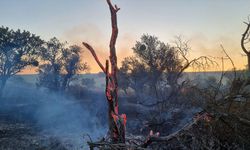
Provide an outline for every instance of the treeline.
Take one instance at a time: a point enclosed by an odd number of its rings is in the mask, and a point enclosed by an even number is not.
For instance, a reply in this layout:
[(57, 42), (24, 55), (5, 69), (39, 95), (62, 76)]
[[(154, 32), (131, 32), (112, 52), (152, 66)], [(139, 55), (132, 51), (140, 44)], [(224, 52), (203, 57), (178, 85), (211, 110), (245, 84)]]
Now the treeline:
[(74, 77), (77, 73), (87, 71), (89, 67), (86, 62), (82, 61), (82, 47), (75, 45), (69, 45), (65, 42), (60, 42), (57, 38), (53, 38), (48, 41), (43, 40), (38, 36), (27, 31), (23, 31), (19, 30), (15, 31), (6, 27), (0, 27), (0, 97), (3, 93), (3, 90), (5, 86), (8, 79), (15, 75), (19, 73), (28, 66), (34, 66), (38, 67), (38, 73), (37, 86), (41, 87), (45, 87), (53, 91), (64, 91), (68, 88), (70, 83)]
[[(28, 31), (14, 30), (1, 26), (0, 31), (0, 95), (2, 95), (3, 90), (8, 79), (13, 76), (19, 73), (28, 66), (34, 66), (38, 67), (38, 73), (37, 86), (41, 87), (45, 87), (53, 91), (64, 91), (68, 89), (71, 81), (73, 80), (75, 75), (81, 72), (88, 71), (89, 67), (86, 62), (84, 62), (82, 53), (83, 51), (81, 47), (77, 45), (68, 45), (67, 42), (60, 42), (57, 38), (53, 38), (48, 41), (43, 40), (38, 36), (33, 34)], [(160, 100), (166, 99), (167, 95), (164, 89), (168, 86), (164, 86), (165, 83), (171, 87), (173, 91), (177, 90), (178, 81), (182, 76), (184, 71), (190, 66), (205, 67), (214, 62), (211, 59), (205, 56), (190, 60), (187, 57), (190, 50), (188, 43), (178, 36), (174, 45), (166, 44), (156, 37), (148, 35), (143, 35), (140, 40), (136, 43), (133, 49), (136, 57), (131, 57), (125, 58), (122, 62), (122, 66), (119, 70), (120, 88), (126, 92), (129, 87), (133, 89), (136, 93), (140, 93), (147, 88), (147, 90), (152, 92), (150, 94)]]

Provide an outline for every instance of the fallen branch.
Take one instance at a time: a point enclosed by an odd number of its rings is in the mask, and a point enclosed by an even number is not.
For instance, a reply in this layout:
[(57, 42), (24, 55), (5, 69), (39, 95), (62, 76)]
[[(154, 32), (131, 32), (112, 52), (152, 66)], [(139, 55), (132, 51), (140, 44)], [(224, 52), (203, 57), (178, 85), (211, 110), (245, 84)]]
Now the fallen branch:
[(141, 145), (141, 147), (146, 148), (151, 144), (155, 142), (162, 142), (166, 143), (166, 142), (170, 141), (178, 136), (180, 132), (184, 130), (188, 130), (193, 127), (193, 125), (197, 124), (197, 121), (199, 120), (195, 120), (194, 122), (186, 124), (184, 127), (173, 133), (167, 136), (162, 136), (162, 137), (154, 135), (149, 135), (149, 136), (145, 142)]

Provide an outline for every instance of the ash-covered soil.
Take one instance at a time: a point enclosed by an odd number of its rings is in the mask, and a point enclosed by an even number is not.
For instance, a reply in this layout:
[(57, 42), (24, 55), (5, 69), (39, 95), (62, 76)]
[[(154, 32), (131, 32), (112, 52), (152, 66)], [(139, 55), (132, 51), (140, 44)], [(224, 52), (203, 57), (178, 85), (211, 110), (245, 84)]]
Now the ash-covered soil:
[(65, 135), (64, 137), (57, 137), (49, 133), (43, 132), (39, 130), (39, 128), (31, 124), (26, 123), (22, 123), (8, 122), (4, 121), (6, 122), (0, 122), (0, 149), (3, 150), (59, 150), (84, 149), (84, 147), (83, 143), (81, 144), (74, 144), (74, 138), (71, 138), (70, 134), (69, 136)]
[[(79, 149), (83, 150), (88, 149), (86, 141), (83, 137), (84, 134), (89, 134), (89, 132), (92, 132), (91, 128), (88, 128), (86, 119), (87, 115), (84, 114), (84, 111), (78, 111), (83, 109), (78, 109), (80, 104), (63, 104), (60, 102), (53, 104), (52, 101), (49, 105), (45, 104), (47, 109), (41, 109), (45, 103), (40, 103), (36, 102), (35, 104), (25, 103), (18, 104), (8, 99), (8, 101), (1, 100), (0, 113), (0, 150), (79, 150)], [(92, 121), (90, 124), (93, 126)]]

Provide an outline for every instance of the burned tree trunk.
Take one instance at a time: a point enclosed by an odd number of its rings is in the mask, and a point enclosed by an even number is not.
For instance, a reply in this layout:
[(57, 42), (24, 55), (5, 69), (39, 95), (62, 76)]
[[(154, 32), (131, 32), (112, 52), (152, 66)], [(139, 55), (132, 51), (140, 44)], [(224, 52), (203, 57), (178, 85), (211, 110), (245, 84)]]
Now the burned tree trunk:
[[(116, 49), (115, 47), (118, 34), (117, 19), (117, 12), (121, 9), (116, 6), (117, 5), (113, 6), (110, 0), (106, 0), (109, 7), (111, 13), (112, 33), (109, 46), (110, 50), (110, 55), (109, 60), (106, 60), (106, 64), (105, 68), (99, 60), (96, 54), (94, 49), (87, 43), (83, 42), (83, 44), (92, 54), (99, 66), (106, 75), (106, 92), (105, 92), (108, 104), (109, 131), (108, 134), (109, 139), (114, 143), (125, 143), (125, 134), (126, 116), (125, 114), (119, 115), (118, 106), (118, 91), (117, 70), (117, 62)], [(109, 70), (109, 64), (111, 64), (111, 73)]]

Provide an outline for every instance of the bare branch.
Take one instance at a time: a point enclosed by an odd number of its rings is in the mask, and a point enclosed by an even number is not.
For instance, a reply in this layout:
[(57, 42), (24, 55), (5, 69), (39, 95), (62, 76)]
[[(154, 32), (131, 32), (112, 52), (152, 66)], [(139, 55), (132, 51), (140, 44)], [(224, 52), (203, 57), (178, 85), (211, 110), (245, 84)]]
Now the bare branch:
[(201, 56), (199, 57), (194, 59), (190, 61), (190, 65), (194, 67), (201, 68), (203, 68), (205, 71), (205, 69), (211, 67), (209, 66), (214, 65), (218, 66), (218, 63), (215, 61), (214, 61), (212, 57), (206, 56)]
[(191, 66), (194, 67), (199, 68), (203, 68), (205, 71), (205, 69), (210, 67), (210, 65), (218, 65), (216, 61), (215, 63), (214, 59), (213, 61), (211, 56), (211, 58), (207, 56), (201, 56), (199, 57), (194, 59), (186, 63), (188, 64), (184, 65), (179, 74), (180, 74), (185, 71), (185, 70)]
[(186, 40), (186, 41), (183, 40), (181, 36), (176, 36), (176, 40), (174, 41), (175, 47), (179, 54), (185, 59), (186, 63), (190, 62), (189, 61), (187, 57), (187, 55), (190, 49), (189, 45), (189, 41)]
[(213, 64), (216, 62), (214, 61), (208, 56), (202, 56), (194, 59), (190, 61), (187, 56), (188, 53), (191, 48), (189, 46), (189, 41), (187, 40), (183, 40), (181, 36), (176, 36), (176, 40), (174, 41), (175, 47), (175, 48), (180, 55), (185, 61), (185, 63), (180, 72), (182, 73), (184, 71), (189, 67), (192, 65), (193, 66), (195, 66), (199, 68), (202, 67), (205, 69), (207, 67), (211, 64)]
[(244, 22), (247, 26), (247, 27), (244, 33), (242, 34), (241, 43), (242, 50), (248, 55), (250, 55), (250, 52), (246, 49), (245, 45), (245, 41), (246, 41), (249, 35), (250, 23)]
[(234, 75), (234, 79), (236, 79), (236, 69), (235, 65), (233, 61), (224, 48), (223, 45), (220, 45), (223, 51), (227, 57), (230, 61), (233, 67)]
[(99, 60), (95, 52), (95, 51), (92, 46), (91, 46), (87, 43), (83, 42), (82, 44), (89, 50), (94, 58), (98, 64), (99, 66), (106, 75), (106, 70), (105, 69)]

